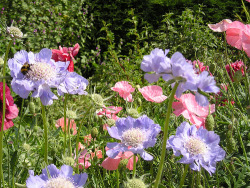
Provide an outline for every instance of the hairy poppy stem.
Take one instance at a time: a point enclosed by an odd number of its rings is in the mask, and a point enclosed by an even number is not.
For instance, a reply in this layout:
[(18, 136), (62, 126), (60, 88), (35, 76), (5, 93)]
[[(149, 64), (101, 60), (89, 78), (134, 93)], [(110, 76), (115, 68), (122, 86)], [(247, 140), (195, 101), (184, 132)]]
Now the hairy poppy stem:
[(174, 96), (176, 92), (177, 88), (179, 84), (180, 83), (176, 82), (172, 91), (170, 95), (168, 105), (166, 117), (164, 128), (164, 133), (161, 153), (161, 157), (159, 166), (155, 182), (154, 187), (157, 188), (159, 185), (161, 179), (164, 163), (166, 151), (166, 145), (168, 133), (168, 130), (170, 118), (172, 108), (172, 104), (174, 100)]
[(47, 166), (48, 164), (48, 132), (47, 121), (45, 111), (45, 107), (41, 102), (42, 110), (42, 114), (44, 129), (44, 141), (45, 139), (44, 143), (45, 141), (44, 146), (44, 160)]

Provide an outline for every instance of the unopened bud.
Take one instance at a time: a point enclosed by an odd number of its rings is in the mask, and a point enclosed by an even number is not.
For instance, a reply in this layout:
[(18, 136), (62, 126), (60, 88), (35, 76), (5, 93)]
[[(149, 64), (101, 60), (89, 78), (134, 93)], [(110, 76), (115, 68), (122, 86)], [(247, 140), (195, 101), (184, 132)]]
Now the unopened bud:
[(0, 66), (4, 64), (4, 60), (0, 57)]
[(91, 136), (92, 138), (96, 138), (97, 137), (99, 132), (97, 128), (95, 127), (94, 126), (91, 130)]
[(209, 114), (206, 119), (205, 122), (205, 127), (208, 131), (212, 131), (214, 128), (214, 124), (215, 124), (213, 116), (210, 114)]
[(127, 110), (128, 115), (134, 118), (138, 118), (139, 116), (139, 114), (137, 110), (133, 108), (131, 108)]
[(234, 138), (233, 137), (229, 139), (227, 139), (227, 148), (229, 153), (232, 153), (237, 150), (236, 146), (236, 142)]
[(67, 110), (66, 113), (67, 118), (72, 119), (77, 119), (77, 115), (75, 111), (69, 110)]
[(239, 70), (235, 72), (233, 79), (234, 82), (237, 83), (241, 81), (242, 79), (242, 74), (241, 70)]
[(71, 157), (63, 157), (63, 164), (70, 165), (68, 166), (73, 166), (75, 162), (73, 158)]
[(216, 66), (213, 62), (209, 67), (209, 71), (213, 74), (216, 68)]
[(30, 113), (35, 114), (35, 103), (34, 102), (30, 102), (29, 105), (29, 109)]
[(115, 120), (113, 119), (107, 119), (106, 122), (109, 126), (114, 126), (115, 124)]
[(104, 100), (101, 95), (97, 94), (92, 94), (91, 97), (94, 103), (98, 105), (103, 106), (103, 102)]

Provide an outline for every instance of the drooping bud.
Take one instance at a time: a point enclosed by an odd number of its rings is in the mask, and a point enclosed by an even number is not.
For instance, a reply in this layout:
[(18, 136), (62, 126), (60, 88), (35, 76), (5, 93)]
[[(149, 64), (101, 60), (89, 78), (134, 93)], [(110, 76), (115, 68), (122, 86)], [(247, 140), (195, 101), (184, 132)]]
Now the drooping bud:
[(97, 128), (95, 127), (94, 126), (91, 130), (91, 136), (92, 138), (96, 138), (97, 137), (99, 132)]
[(133, 108), (129, 108), (131, 109), (127, 109), (127, 111), (128, 115), (134, 118), (138, 118), (140, 116), (137, 110)]
[(31, 101), (29, 104), (29, 109), (30, 113), (35, 114), (35, 103)]
[(128, 163), (128, 159), (124, 158), (126, 159), (122, 159), (119, 164), (118, 168), (121, 170), (127, 169), (126, 168)]
[(13, 38), (22, 38), (23, 36), (23, 34), (19, 28), (11, 26), (12, 27), (7, 27), (7, 33)]
[(242, 72), (243, 71), (239, 70), (235, 72), (233, 79), (235, 83), (237, 83), (241, 81), (242, 79)]
[(215, 123), (214, 120), (213, 116), (210, 114), (209, 114), (206, 119), (205, 122), (205, 127), (208, 131), (212, 131), (214, 128)]
[(143, 182), (142, 178), (133, 178), (131, 179), (127, 179), (127, 182), (124, 183), (124, 188), (147, 188), (148, 186)]
[(237, 150), (236, 146), (236, 142), (234, 138), (232, 137), (228, 139), (227, 138), (227, 143), (226, 147), (227, 147), (229, 153), (232, 153)]
[(102, 106), (103, 106), (103, 102), (104, 100), (101, 95), (97, 94), (93, 94), (92, 93), (91, 98), (95, 104)]

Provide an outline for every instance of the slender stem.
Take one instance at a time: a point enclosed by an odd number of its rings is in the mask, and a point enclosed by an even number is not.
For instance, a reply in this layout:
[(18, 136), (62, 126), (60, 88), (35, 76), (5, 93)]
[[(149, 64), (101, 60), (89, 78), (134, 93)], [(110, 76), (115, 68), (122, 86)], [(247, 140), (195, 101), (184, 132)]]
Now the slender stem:
[(197, 186), (201, 185), (201, 172), (199, 171), (197, 171)]
[(47, 121), (45, 111), (45, 107), (41, 102), (42, 110), (42, 114), (44, 129), (44, 138), (45, 142), (44, 147), (44, 160), (47, 166), (48, 164), (48, 132)]
[(117, 188), (119, 188), (119, 183), (120, 185), (119, 180), (119, 169), (118, 167), (116, 171), (117, 179)]
[(66, 121), (66, 110), (67, 98), (67, 94), (65, 94), (64, 101), (64, 151), (63, 152), (65, 156), (66, 148), (67, 136)]
[(135, 177), (136, 169), (136, 154), (134, 154), (133, 159), (133, 177)]
[(79, 140), (81, 127), (82, 123), (80, 123), (77, 135), (76, 146), (76, 152), (77, 166), (77, 174), (79, 174), (79, 165), (78, 154), (78, 150)]
[(155, 182), (154, 187), (157, 188), (160, 182), (163, 169), (165, 157), (166, 151), (166, 145), (168, 133), (169, 122), (170, 120), (170, 116), (172, 108), (172, 104), (174, 100), (174, 96), (176, 92), (177, 88), (179, 84), (180, 83), (176, 82), (169, 98), (168, 106), (167, 111), (165, 123), (164, 128), (163, 145), (162, 143), (161, 157), (159, 166), (158, 171)]
[(184, 172), (181, 179), (179, 188), (183, 188), (181, 187), (185, 184), (184, 183), (186, 176), (189, 166), (189, 164), (186, 164), (185, 167)]
[(72, 153), (71, 144), (71, 134), (70, 121), (72, 120), (68, 119), (68, 124), (67, 128), (68, 126), (68, 131), (69, 143), (68, 148), (69, 146), (69, 156), (72, 157)]
[[(2, 123), (0, 129), (0, 178), (1, 176), (0, 181), (2, 182), (3, 186), (3, 188), (5, 188), (5, 184), (4, 181), (2, 165), (3, 161), (3, 136), (4, 122), (5, 118), (6, 104), (6, 81), (4, 77), (3, 79), (3, 97), (2, 104), (3, 102), (2, 110), (3, 108), (2, 117)], [(6, 65), (8, 56), (12, 42), (12, 40), (11, 39), (7, 47), (7, 49), (5, 55), (3, 69), (3, 77), (7, 76), (6, 75)]]

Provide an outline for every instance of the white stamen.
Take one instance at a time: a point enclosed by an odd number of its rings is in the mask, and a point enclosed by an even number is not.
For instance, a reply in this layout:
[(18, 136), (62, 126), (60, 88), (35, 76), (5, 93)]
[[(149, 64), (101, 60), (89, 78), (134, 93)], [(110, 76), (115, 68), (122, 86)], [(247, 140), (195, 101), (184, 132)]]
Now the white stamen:
[(201, 140), (197, 138), (192, 137), (188, 139), (184, 145), (186, 149), (187, 149), (189, 153), (193, 155), (204, 154), (207, 152), (207, 147), (205, 143)]
[(138, 147), (138, 145), (142, 144), (145, 140), (145, 134), (141, 129), (137, 128), (134, 128), (130, 129), (126, 131), (122, 134), (122, 143), (123, 143), (127, 146)]
[(53, 178), (49, 179), (49, 182), (48, 180), (45, 186), (45, 188), (77, 188), (70, 180), (64, 177), (58, 177), (57, 178)]
[(27, 73), (26, 76), (30, 79), (34, 81), (37, 81), (43, 79), (43, 80), (47, 81), (56, 77), (56, 72), (53, 67), (49, 64), (45, 63), (42, 63), (38, 62), (38, 63), (30, 65), (30, 69)]

